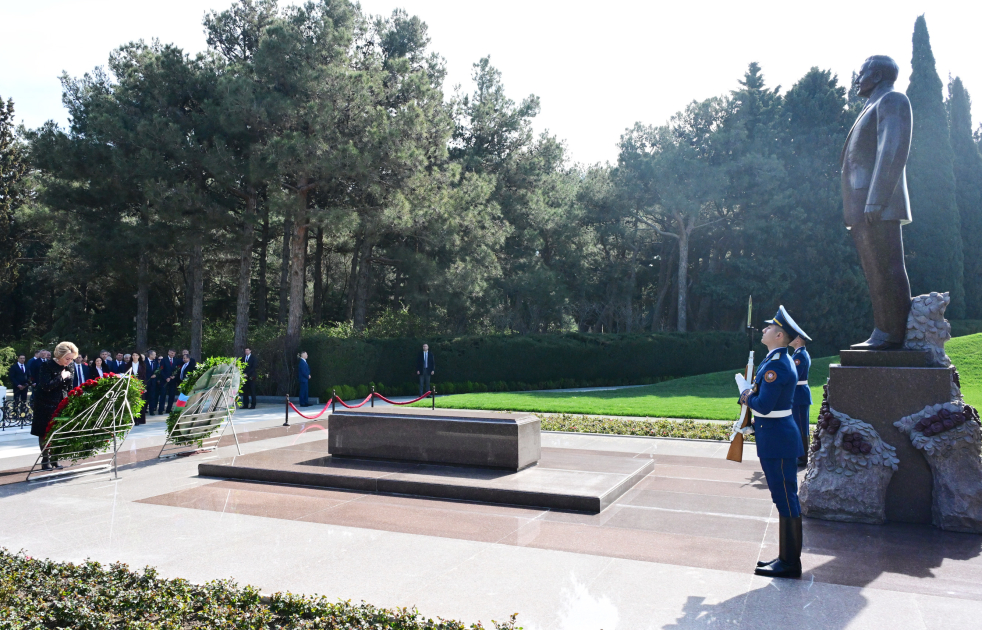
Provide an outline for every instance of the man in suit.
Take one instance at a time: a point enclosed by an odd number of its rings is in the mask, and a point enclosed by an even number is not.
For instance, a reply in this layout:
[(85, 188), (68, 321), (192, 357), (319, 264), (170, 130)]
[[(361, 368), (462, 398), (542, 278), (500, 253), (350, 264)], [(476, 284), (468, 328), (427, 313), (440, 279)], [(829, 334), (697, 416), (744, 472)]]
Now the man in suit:
[(244, 373), (245, 379), (243, 386), (242, 400), (241, 405), (243, 409), (256, 409), (255, 381), (257, 372), (256, 364), (256, 360), (249, 347), (244, 349), (244, 355), (241, 360), (245, 365)]
[(435, 373), (435, 361), (432, 352), (429, 351), (428, 344), (423, 344), (422, 349), (417, 358), (416, 372), (419, 377), (419, 395), (422, 396), (425, 392), (430, 391), (431, 384), (430, 383), (431, 378)]
[(185, 349), (182, 352), (182, 357), (181, 361), (183, 362), (183, 357), (187, 357), (190, 365), (190, 370), (194, 370), (196, 366), (196, 361), (190, 354), (189, 350)]
[(43, 350), (37, 350), (32, 358), (27, 363), (26, 367), (29, 378), (32, 385), (37, 383), (38, 372), (43, 361)]
[(307, 362), (308, 354), (301, 351), (298, 366), (299, 401), (301, 407), (305, 407), (309, 405), (309, 383), (311, 376), (310, 368)]
[(178, 375), (176, 374), (177, 368), (175, 361), (176, 351), (172, 349), (168, 349), (167, 356), (160, 358), (160, 373), (158, 377), (162, 382), (158, 384), (158, 414), (170, 413), (175, 399), (177, 395), (177, 383), (175, 379)]
[(184, 380), (194, 369), (191, 358), (189, 354), (184, 354), (182, 357), (182, 362), (176, 373), (175, 390), (178, 384), (184, 381)]
[(9, 369), (8, 374), (12, 383), (14, 392), (13, 398), (14, 402), (20, 401), (25, 402), (27, 401), (28, 388), (30, 384), (30, 377), (27, 370), (25, 355), (20, 355), (14, 365)]
[(115, 373), (117, 372), (117, 367), (111, 353), (107, 350), (100, 350), (100, 356), (103, 361), (103, 370), (106, 374), (110, 372)]
[(905, 267), (901, 226), (911, 222), (905, 167), (911, 143), (912, 117), (910, 102), (905, 94), (894, 90), (900, 67), (888, 56), (872, 56), (865, 61), (854, 83), (859, 95), (869, 100), (848, 135), (840, 157), (845, 222), (852, 235), (867, 281), (873, 309), (874, 329), (869, 339), (851, 347), (860, 350), (887, 350), (903, 346), (911, 300), (909, 281)]
[(157, 415), (158, 389), (158, 382), (159, 378), (155, 373), (159, 367), (159, 361), (154, 350), (149, 350), (145, 361), (146, 367), (146, 378), (145, 382), (146, 394), (146, 399), (148, 402), (148, 412), (150, 416)]
[(810, 356), (805, 346), (807, 338), (799, 335), (791, 343), (789, 347), (794, 349), (791, 357), (797, 372), (797, 383), (793, 400), (792, 415), (801, 434), (805, 455), (798, 457), (798, 467), (807, 466), (809, 435), (809, 412), (812, 399), (808, 381), (811, 362)]
[(82, 356), (79, 354), (74, 357), (73, 364), (70, 369), (71, 369), (73, 376), (73, 387), (78, 387), (84, 383), (87, 379), (87, 366), (83, 363)]
[(800, 557), (802, 542), (801, 513), (798, 495), (796, 459), (804, 454), (801, 437), (792, 415), (793, 400), (797, 381), (797, 372), (786, 348), (794, 336), (807, 337), (781, 305), (774, 318), (766, 321), (761, 341), (769, 350), (758, 370), (752, 388), (745, 389), (740, 396), (740, 403), (747, 405), (753, 414), (753, 430), (756, 440), (756, 448), (772, 499), (779, 514), (779, 558), (769, 562), (759, 562), (754, 574), (772, 577), (801, 577)]

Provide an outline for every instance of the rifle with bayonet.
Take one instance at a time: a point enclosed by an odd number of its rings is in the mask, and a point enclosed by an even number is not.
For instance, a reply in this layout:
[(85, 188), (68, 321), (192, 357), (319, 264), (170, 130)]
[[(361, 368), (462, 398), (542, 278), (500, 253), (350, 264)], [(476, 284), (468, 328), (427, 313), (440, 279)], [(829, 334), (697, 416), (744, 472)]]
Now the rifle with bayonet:
[[(747, 404), (741, 404), (740, 414), (733, 425), (730, 440), (730, 445), (726, 457), (728, 461), (742, 462), (744, 442), (744, 434), (752, 431), (750, 410)], [(754, 330), (752, 323), (752, 296), (749, 297), (748, 304), (747, 326), (749, 353), (747, 366), (743, 375), (737, 374), (737, 382), (753, 386), (754, 372), (754, 352), (753, 348)], [(743, 390), (741, 385), (741, 394)]]

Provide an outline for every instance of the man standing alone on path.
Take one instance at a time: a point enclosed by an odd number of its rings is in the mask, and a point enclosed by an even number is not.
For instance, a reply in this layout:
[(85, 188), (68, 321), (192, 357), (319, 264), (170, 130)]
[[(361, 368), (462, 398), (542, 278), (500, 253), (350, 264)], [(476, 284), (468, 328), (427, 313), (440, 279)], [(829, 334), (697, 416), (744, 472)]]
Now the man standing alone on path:
[(417, 362), (417, 374), (419, 377), (419, 395), (421, 396), (428, 391), (430, 391), (430, 382), (431, 378), (435, 373), (435, 361), (432, 352), (429, 351), (428, 344), (423, 343), (422, 352), (418, 355)]
[[(241, 408), (246, 409), (256, 409), (255, 381), (256, 375), (256, 359), (252, 354), (250, 348), (246, 347), (244, 350), (244, 355), (241, 360), (245, 365), (244, 373), (245, 377), (245, 381), (243, 385)], [(249, 403), (251, 397), (251, 405)]]
[(309, 383), (311, 376), (309, 365), (307, 362), (308, 352), (301, 352), (299, 356), (298, 372), (299, 390), (299, 402), (301, 407), (305, 407), (309, 405)]
[(26, 402), (29, 383), (29, 377), (26, 366), (26, 357), (21, 354), (16, 362), (8, 371), (14, 390), (14, 394), (13, 398), (14, 402), (21, 401)]

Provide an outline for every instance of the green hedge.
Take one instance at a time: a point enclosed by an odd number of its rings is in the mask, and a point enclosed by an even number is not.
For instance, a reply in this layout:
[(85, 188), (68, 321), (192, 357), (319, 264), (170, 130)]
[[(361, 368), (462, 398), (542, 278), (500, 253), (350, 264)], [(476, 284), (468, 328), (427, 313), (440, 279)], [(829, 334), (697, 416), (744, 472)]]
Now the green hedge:
[(949, 320), (951, 327), (951, 333), (952, 337), (957, 337), (966, 336), (982, 332), (982, 320)]
[[(279, 593), (264, 598), (256, 588), (223, 580), (196, 585), (181, 579), (165, 579), (149, 566), (141, 571), (132, 571), (124, 564), (103, 565), (92, 561), (76, 564), (31, 558), (21, 553), (14, 554), (0, 547), (0, 628), (22, 629), (69, 628), (75, 630), (158, 629), (319, 630), (479, 630), (486, 628), (480, 623), (468, 625), (458, 621), (426, 618), (414, 609), (400, 608), (388, 609), (345, 601), (331, 602), (325, 598)], [(520, 630), (514, 614), (509, 621), (491, 623), (496, 630)]]
[[(654, 383), (666, 379), (738, 368), (746, 363), (747, 339), (743, 333), (706, 332), (622, 335), (592, 334), (482, 336), (426, 339), (436, 359), (436, 374), (433, 380), (441, 393), (455, 393)], [(322, 334), (312, 334), (303, 337), (302, 348), (308, 352), (312, 375), (311, 394), (329, 396), (331, 389), (337, 388), (342, 399), (364, 397), (373, 383), (382, 394), (413, 394), (418, 387), (414, 364), (424, 339), (342, 339)]]

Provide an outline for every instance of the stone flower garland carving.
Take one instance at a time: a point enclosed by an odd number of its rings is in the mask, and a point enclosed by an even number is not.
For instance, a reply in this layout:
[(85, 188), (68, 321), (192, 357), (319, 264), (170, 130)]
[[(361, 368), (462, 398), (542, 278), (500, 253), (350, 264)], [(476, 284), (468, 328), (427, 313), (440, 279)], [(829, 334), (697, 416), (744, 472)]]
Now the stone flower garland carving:
[(810, 446), (812, 454), (806, 476), (817, 474), (820, 463), (830, 471), (848, 476), (876, 465), (888, 466), (896, 472), (899, 462), (894, 447), (884, 442), (872, 425), (830, 408), (827, 401), (828, 389), (826, 385), (818, 423)]
[(922, 411), (902, 418), (893, 425), (910, 436), (912, 444), (929, 455), (945, 455), (957, 448), (969, 448), (978, 452), (978, 445), (982, 443), (979, 412), (959, 399), (954, 401), (925, 407)]
[(803, 512), (806, 516), (828, 520), (880, 524), (886, 520), (885, 509), (886, 491), (893, 474), (898, 468), (899, 461), (894, 447), (884, 442), (872, 425), (830, 408), (828, 402), (828, 386), (826, 385), (818, 425), (814, 431), (808, 467), (799, 493)]

